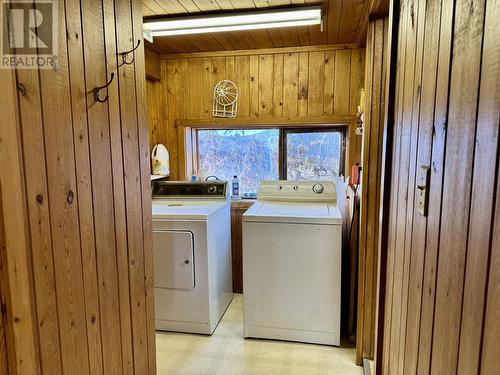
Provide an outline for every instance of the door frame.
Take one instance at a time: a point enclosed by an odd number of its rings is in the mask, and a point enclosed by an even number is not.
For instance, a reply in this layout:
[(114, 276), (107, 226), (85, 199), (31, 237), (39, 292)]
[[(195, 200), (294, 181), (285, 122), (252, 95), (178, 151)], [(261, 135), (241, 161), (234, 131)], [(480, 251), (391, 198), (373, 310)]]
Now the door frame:
[(397, 64), (399, 23), (400, 13), (400, 5), (398, 1), (390, 0), (389, 11), (388, 59), (386, 82), (386, 89), (383, 144), (382, 150), (381, 193), (379, 236), (377, 268), (378, 268), (377, 298), (376, 315), (375, 320), (376, 324), (375, 331), (375, 372), (382, 375), (382, 362), (384, 346), (384, 327), (385, 305), (386, 282), (387, 272), (387, 252), (389, 241), (389, 218), (391, 195), (393, 154), (393, 146), (395, 122), (396, 74)]

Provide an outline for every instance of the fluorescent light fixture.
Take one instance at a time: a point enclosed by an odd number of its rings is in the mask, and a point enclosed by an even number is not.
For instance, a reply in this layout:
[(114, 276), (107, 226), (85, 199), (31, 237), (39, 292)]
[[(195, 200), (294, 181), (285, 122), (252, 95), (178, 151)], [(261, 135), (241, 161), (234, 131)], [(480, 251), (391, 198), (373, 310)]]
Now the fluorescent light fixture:
[(144, 20), (144, 31), (145, 35), (152, 39), (155, 36), (166, 36), (233, 31), (270, 28), (300, 26), (321, 24), (322, 20), (321, 13), (321, 7), (301, 7), (250, 12), (242, 12), (226, 14), (156, 19)]

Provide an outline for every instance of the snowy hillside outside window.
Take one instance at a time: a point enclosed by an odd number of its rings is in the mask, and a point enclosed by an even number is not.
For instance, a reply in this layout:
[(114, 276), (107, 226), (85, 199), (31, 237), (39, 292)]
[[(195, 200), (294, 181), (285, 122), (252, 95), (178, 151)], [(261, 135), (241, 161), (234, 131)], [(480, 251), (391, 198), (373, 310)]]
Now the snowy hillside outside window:
[(231, 180), (234, 174), (239, 177), (242, 196), (250, 196), (256, 193), (262, 180), (286, 179), (291, 180), (331, 180), (343, 172), (345, 148), (345, 129), (341, 127), (323, 128), (306, 128), (290, 129), (286, 128), (244, 129), (205, 129), (197, 131), (198, 174), (203, 177), (214, 175), (221, 179)]

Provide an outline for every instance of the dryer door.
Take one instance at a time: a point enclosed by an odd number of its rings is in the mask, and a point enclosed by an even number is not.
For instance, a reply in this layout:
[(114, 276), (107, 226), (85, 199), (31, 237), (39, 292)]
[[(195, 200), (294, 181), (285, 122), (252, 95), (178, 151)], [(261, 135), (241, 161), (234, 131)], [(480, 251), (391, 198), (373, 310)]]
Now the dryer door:
[(189, 290), (193, 289), (195, 285), (194, 270), (194, 246), (193, 233), (189, 231), (172, 231), (168, 230), (162, 231), (153, 231), (154, 268), (155, 276), (155, 287), (159, 288), (178, 289)]

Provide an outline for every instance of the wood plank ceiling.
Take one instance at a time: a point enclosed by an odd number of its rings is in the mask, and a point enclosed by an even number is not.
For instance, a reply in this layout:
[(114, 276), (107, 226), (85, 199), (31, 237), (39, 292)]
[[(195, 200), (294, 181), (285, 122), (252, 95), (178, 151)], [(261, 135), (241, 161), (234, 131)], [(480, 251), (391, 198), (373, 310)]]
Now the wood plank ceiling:
[(366, 25), (368, 21), (368, 15), (373, 9), (374, 3), (384, 3), (384, 1), (376, 0), (327, 0), (321, 1), (311, 0), (166, 0), (142, 0), (143, 6), (143, 14), (144, 18), (175, 15), (179, 16), (183, 15), (238, 10), (252, 10), (264, 8), (303, 5), (323, 5), (323, 32), (319, 25), (301, 27), (279, 28), (260, 30), (215, 33), (165, 37), (155, 37), (154, 44), (147, 43), (147, 46), (161, 53), (194, 52), (289, 47), (331, 44), (345, 44), (358, 43), (363, 44), (366, 36)]

